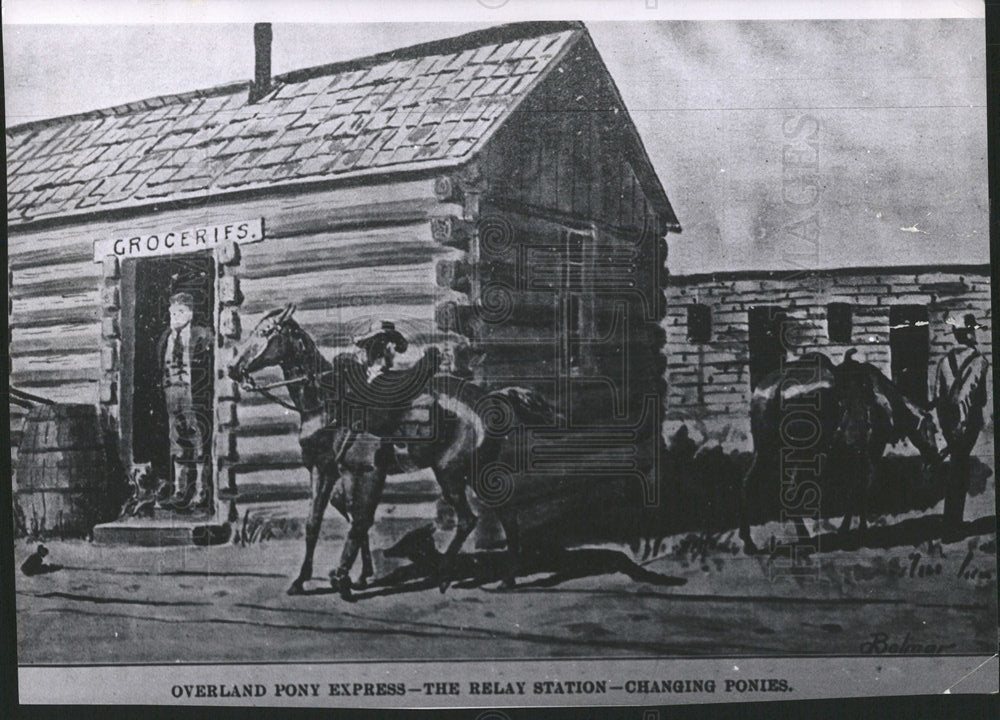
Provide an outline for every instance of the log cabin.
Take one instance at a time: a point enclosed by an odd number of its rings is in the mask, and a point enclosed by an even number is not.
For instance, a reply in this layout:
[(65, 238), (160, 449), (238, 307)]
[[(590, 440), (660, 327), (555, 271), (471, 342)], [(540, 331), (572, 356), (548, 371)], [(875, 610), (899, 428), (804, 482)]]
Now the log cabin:
[[(215, 330), (211, 426), (215, 521), (229, 524), (255, 499), (308, 495), (292, 413), (264, 398), (242, 392), (224, 373), (243, 334), (271, 308), (295, 302), (297, 319), (328, 357), (351, 348), (352, 338), (386, 318), (411, 341), (399, 365), (414, 361), (429, 343), (452, 349), (449, 358), (476, 358), (452, 368), (485, 385), (530, 385), (546, 392), (564, 416), (564, 425), (526, 440), (514, 473), (639, 483), (645, 502), (656, 502), (663, 384), (665, 237), (681, 228), (612, 78), (584, 25), (573, 22), (529, 22), (503, 26), (344, 62), (270, 76), (270, 26), (257, 26), (255, 79), (7, 128), (11, 386), (60, 402), (95, 404), (123, 467), (169, 463), (155, 376), (155, 339), (166, 326), (167, 298), (180, 287), (196, 296), (195, 321)], [(14, 454), (25, 410), (11, 405)]]

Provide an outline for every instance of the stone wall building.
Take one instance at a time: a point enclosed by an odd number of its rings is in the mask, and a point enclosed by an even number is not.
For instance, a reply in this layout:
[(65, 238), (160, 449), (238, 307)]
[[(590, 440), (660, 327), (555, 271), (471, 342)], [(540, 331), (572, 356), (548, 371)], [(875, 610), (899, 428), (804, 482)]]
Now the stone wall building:
[[(749, 432), (749, 403), (754, 384), (782, 360), (811, 351), (823, 352), (839, 363), (847, 349), (857, 348), (856, 358), (876, 365), (914, 400), (925, 404), (932, 389), (936, 364), (954, 344), (949, 317), (961, 323), (965, 314), (972, 313), (980, 324), (991, 328), (978, 332), (979, 348), (992, 363), (990, 267), (985, 265), (862, 267), (840, 268), (811, 271), (733, 271), (671, 276), (668, 284), (666, 321), (668, 366), (665, 434), (669, 436), (684, 424), (697, 443), (720, 444), (726, 449), (752, 450)], [(992, 396), (990, 392), (986, 426), (980, 438), (977, 454), (992, 461)], [(783, 342), (777, 328), (784, 326)]]

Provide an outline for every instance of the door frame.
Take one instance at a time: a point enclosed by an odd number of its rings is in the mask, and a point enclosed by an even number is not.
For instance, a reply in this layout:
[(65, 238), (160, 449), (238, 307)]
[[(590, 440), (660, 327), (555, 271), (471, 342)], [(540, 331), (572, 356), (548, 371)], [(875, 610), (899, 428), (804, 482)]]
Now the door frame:
[[(239, 424), (237, 409), (240, 388), (224, 373), (228, 362), (235, 356), (241, 335), (240, 309), (243, 301), (240, 285), (241, 248), (237, 241), (225, 241), (212, 250), (215, 270), (213, 319), (215, 335), (214, 364), (213, 434), (208, 450), (212, 465), (214, 514), (217, 522), (232, 522), (238, 518), (235, 501), (237, 493), (236, 478), (238, 459), (235, 434)], [(105, 255), (100, 258), (102, 273), (99, 290), (101, 313), (101, 378), (99, 388), (99, 405), (105, 431), (118, 438), (118, 456), (127, 473), (131, 469), (132, 455), (130, 407), (127, 424), (123, 418), (123, 397), (131, 393), (132, 371), (123, 357), (123, 329), (125, 321), (134, 319), (134, 286), (128, 286), (119, 256)], [(245, 242), (263, 241), (263, 220), (260, 235)], [(134, 269), (130, 273), (134, 284)]]

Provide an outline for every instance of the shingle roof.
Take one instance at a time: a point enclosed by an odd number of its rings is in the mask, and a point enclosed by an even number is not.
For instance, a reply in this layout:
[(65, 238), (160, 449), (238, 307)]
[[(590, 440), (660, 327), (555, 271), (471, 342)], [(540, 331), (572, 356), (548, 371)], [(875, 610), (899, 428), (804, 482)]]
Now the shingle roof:
[(346, 177), (366, 173), (460, 164), (471, 157), (582, 30), (579, 23), (521, 23), (342, 63), (276, 76), (272, 91), (255, 104), (248, 103), (248, 82), (175, 96), (156, 98), (114, 108), (7, 128), (8, 222), (15, 223), (224, 192)]

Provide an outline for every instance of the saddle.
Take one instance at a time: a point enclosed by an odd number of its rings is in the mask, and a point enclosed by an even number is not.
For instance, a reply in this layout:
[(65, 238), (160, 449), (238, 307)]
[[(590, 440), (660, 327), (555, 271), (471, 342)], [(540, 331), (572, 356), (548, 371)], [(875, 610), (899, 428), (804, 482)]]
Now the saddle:
[(362, 365), (358, 363), (347, 367), (345, 391), (350, 427), (357, 432), (368, 432), (387, 438), (425, 439), (431, 437), (432, 429), (430, 425), (433, 399), (426, 391), (431, 380), (437, 373), (441, 360), (441, 352), (433, 346), (426, 349), (420, 360), (408, 369), (385, 371), (369, 381)]

